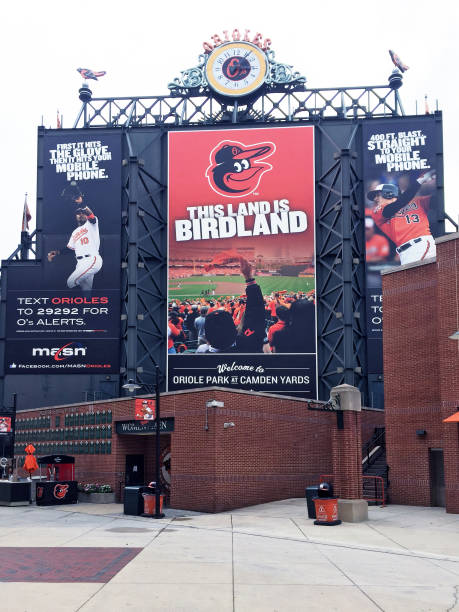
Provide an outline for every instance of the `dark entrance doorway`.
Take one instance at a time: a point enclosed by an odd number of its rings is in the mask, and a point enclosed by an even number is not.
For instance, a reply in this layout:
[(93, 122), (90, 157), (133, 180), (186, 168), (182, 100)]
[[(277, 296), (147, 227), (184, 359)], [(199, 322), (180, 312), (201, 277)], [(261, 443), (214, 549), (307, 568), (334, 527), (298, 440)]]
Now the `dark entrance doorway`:
[(429, 465), (430, 477), (431, 499), (431, 505), (436, 506), (445, 507), (445, 490), (444, 467), (443, 449), (429, 449)]
[(139, 455), (137, 454), (135, 455), (126, 455), (125, 482), (125, 486), (144, 485), (144, 454)]

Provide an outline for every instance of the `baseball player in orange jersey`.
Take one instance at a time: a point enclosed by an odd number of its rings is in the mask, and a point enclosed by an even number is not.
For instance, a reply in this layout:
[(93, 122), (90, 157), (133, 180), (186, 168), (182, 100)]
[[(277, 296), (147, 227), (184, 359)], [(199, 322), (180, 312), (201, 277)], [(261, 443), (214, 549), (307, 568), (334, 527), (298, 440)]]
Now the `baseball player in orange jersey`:
[(431, 180), (436, 171), (432, 170), (417, 179), (411, 175), (409, 184), (406, 190), (400, 195), (398, 187), (392, 184), (381, 184), (367, 194), (368, 198), (376, 203), (372, 212), (372, 216), (376, 224), (395, 244), (402, 265), (436, 256), (436, 246), (430, 231), (429, 223), (425, 207), (429, 199), (428, 196), (416, 196), (419, 186)]
[[(77, 260), (75, 269), (71, 275), (67, 278), (67, 286), (70, 288), (80, 287), (82, 291), (91, 291), (93, 284), (94, 275), (100, 271), (103, 262), (99, 252), (100, 241), (99, 232), (98, 219), (89, 207), (76, 209), (76, 219), (78, 226), (72, 233), (66, 247), (74, 251)], [(55, 257), (60, 254), (60, 250), (49, 251), (47, 258), (50, 263)]]

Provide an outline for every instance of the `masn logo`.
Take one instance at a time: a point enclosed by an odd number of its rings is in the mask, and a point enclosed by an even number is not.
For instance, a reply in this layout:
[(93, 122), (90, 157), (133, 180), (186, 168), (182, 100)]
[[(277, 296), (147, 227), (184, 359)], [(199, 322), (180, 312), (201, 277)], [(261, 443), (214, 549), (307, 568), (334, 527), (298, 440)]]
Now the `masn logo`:
[(59, 348), (37, 347), (32, 348), (32, 357), (53, 357), (55, 361), (62, 361), (70, 357), (82, 356), (86, 356), (87, 347), (84, 346), (80, 343), (74, 342), (70, 342)]

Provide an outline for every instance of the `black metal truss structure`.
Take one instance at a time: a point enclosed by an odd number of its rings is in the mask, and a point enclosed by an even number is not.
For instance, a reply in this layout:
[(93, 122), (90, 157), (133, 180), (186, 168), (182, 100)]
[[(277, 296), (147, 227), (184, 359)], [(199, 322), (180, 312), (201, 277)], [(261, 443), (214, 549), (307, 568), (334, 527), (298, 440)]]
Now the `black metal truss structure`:
[(402, 75), (395, 70), (390, 76), (388, 85), (308, 89), (300, 88), (300, 91), (289, 89), (279, 92), (263, 92), (247, 100), (225, 100), (217, 98), (212, 93), (193, 95), (178, 92), (168, 96), (134, 97), (92, 98), (92, 92), (86, 84), (79, 91), (83, 104), (74, 124), (73, 128), (171, 126), (202, 125), (276, 122), (283, 121), (309, 121), (328, 117), (343, 118), (366, 118), (404, 115), (404, 112), (398, 90), (402, 83)]
[(317, 126), (319, 133), (335, 150), (325, 165), (322, 161), (323, 157), (320, 153), (323, 147), (319, 148), (318, 165), (316, 176), (317, 199), (316, 214), (316, 258), (319, 370), (319, 397), (328, 398), (332, 387), (345, 383), (358, 387), (367, 400), (366, 341), (365, 262), (364, 213), (360, 204), (363, 200), (360, 162), (356, 150), (358, 127), (355, 123), (349, 133), (342, 135), (347, 142), (345, 147), (331, 140), (330, 134), (322, 125)]
[[(122, 197), (122, 336), (120, 388), (130, 378), (147, 387), (156, 384), (156, 365), (160, 370), (162, 391), (166, 375), (167, 260), (167, 132), (181, 126), (198, 126), (244, 128), (276, 123), (287, 125), (312, 124), (316, 126), (316, 250), (318, 317), (319, 399), (328, 400), (331, 388), (344, 382), (359, 387), (368, 405), (368, 378), (366, 368), (364, 213), (360, 204), (363, 200), (361, 160), (358, 156), (361, 119), (404, 115), (398, 92), (402, 75), (392, 73), (387, 86), (315, 89), (262, 94), (248, 102), (222, 101), (210, 96), (179, 96), (92, 99), (87, 85), (79, 89), (83, 105), (73, 128), (96, 129), (120, 129), (123, 140)], [(25, 260), (33, 236), (22, 235), (22, 246), (12, 255)]]
[(122, 382), (131, 379), (136, 380), (146, 388), (156, 384), (156, 365), (161, 373), (160, 385), (164, 387), (166, 360), (165, 330), (167, 314), (167, 249), (166, 144), (167, 132), (159, 129), (149, 133), (146, 139), (140, 134), (124, 134), (125, 156), (123, 162), (125, 169), (123, 180), (123, 219), (122, 308)]
[[(344, 383), (355, 385), (367, 395), (365, 308), (365, 248), (361, 185), (361, 160), (357, 158), (359, 122), (341, 122), (330, 130), (324, 120), (316, 123), (316, 257), (317, 275), (319, 379), (319, 398), (329, 399), (331, 387)], [(124, 130), (123, 194), (122, 329), (122, 382), (132, 378), (146, 386), (155, 384), (155, 366), (159, 366), (164, 382), (166, 362), (167, 272), (167, 128)]]
[[(316, 125), (316, 253), (318, 316), (319, 398), (328, 400), (331, 387), (344, 383), (355, 385), (367, 395), (365, 308), (365, 246), (361, 188), (361, 160), (357, 158), (359, 124), (353, 120), (329, 130), (325, 121)], [(154, 384), (156, 364), (165, 375), (166, 339), (164, 331), (167, 314), (167, 189), (166, 146), (167, 130), (158, 128), (151, 130), (136, 129), (125, 131), (125, 162), (123, 182), (124, 237), (123, 284), (123, 347), (122, 362), (126, 365), (122, 373), (126, 380), (133, 378), (146, 385)]]
[(26, 260), (30, 258), (30, 251), (35, 259), (37, 255), (37, 246), (36, 229), (30, 234), (26, 231), (21, 231), (21, 242), (12, 254), (8, 257), (8, 261), (19, 260)]
[[(355, 385), (367, 396), (365, 308), (365, 267), (363, 216), (358, 204), (361, 172), (357, 166), (355, 147), (357, 119), (404, 115), (398, 90), (402, 83), (401, 73), (395, 72), (389, 76), (389, 85), (315, 89), (287, 89), (281, 92), (265, 92), (247, 101), (218, 99), (210, 93), (194, 95), (177, 92), (170, 96), (92, 99), (92, 93), (85, 84), (80, 90), (82, 106), (73, 128), (124, 128), (125, 138), (124, 205), (123, 318), (122, 377), (136, 379), (146, 385), (154, 384), (155, 366), (159, 365), (164, 380), (166, 354), (164, 329), (166, 318), (167, 284), (167, 182), (165, 160), (167, 130), (182, 126), (245, 126), (263, 123), (315, 123), (327, 146), (318, 147), (325, 152), (324, 163), (319, 159), (316, 167), (317, 201), (317, 252), (316, 256), (317, 274), (319, 379), (319, 398), (328, 399), (331, 387), (344, 383)], [(353, 130), (344, 130), (345, 142), (334, 142), (324, 126), (332, 118), (345, 121)], [(161, 141), (163, 167), (145, 158), (145, 150), (157, 149), (156, 141)], [(331, 166), (325, 159), (330, 157), (330, 143), (333, 149)], [(142, 128), (154, 128), (144, 132), (145, 138), (139, 138)]]

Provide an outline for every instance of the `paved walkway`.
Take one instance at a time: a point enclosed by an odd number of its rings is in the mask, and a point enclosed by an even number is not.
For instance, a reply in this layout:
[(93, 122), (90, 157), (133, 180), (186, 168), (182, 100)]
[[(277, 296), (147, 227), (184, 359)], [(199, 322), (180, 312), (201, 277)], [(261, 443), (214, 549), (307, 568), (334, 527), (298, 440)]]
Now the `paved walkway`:
[[(82, 504), (55, 508), (31, 507), (0, 508), (0, 557), (4, 571), (0, 588), (2, 610), (10, 612), (125, 611), (210, 611), (214, 612), (303, 611), (459, 611), (459, 515), (446, 514), (444, 509), (397, 506), (370, 508), (368, 522), (331, 527), (317, 526), (308, 518), (304, 499), (292, 499), (214, 515), (166, 510), (166, 518), (158, 521), (140, 517), (124, 517), (121, 505)], [(26, 563), (37, 563), (36, 548), (40, 546), (45, 562), (31, 573)]]

